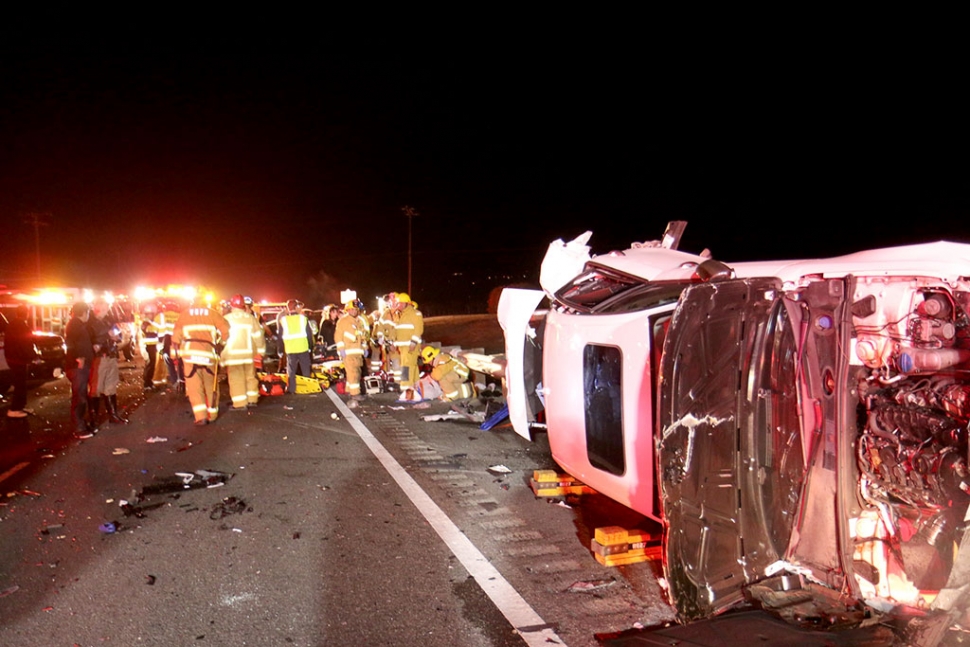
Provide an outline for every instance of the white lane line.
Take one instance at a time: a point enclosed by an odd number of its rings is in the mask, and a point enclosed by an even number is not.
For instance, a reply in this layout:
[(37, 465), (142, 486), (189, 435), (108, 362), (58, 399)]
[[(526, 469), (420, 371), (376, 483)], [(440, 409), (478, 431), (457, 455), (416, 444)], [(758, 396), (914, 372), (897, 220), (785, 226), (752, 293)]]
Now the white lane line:
[(550, 628), (538, 614), (488, 561), (485, 557), (393, 457), (337, 395), (332, 390), (324, 390), (367, 446), (462, 564), (505, 617), (531, 647), (547, 647), (551, 644), (566, 646), (565, 642)]

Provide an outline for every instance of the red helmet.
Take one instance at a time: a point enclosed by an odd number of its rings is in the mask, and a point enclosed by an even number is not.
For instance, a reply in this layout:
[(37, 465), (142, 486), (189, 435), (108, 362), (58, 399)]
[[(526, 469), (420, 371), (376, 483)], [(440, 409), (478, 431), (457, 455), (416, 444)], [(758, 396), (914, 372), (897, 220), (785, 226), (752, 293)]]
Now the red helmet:
[(245, 309), (245, 297), (241, 294), (236, 294), (231, 297), (230, 302), (230, 307), (240, 309)]

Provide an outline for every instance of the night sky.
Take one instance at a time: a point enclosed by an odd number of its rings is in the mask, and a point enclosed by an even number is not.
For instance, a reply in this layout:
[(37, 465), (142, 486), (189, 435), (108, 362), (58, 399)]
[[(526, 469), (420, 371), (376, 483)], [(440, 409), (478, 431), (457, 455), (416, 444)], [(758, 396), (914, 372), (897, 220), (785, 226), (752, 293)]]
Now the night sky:
[[(564, 48), (506, 57), (444, 53), (422, 59), (391, 54), (360, 63), (356, 52), (338, 56), (309, 48), (282, 53), (226, 48), (217, 54), (145, 48), (107, 55), (69, 49), (19, 50), (0, 62), (0, 285), (37, 285), (36, 233), (40, 233), (40, 283), (127, 290), (138, 284), (193, 283), (210, 287), (223, 297), (239, 292), (261, 299), (303, 298), (312, 308), (337, 299), (340, 289), (353, 288), (366, 298), (408, 286), (408, 219), (402, 209), (412, 206), (412, 295), (430, 314), (483, 311), (491, 287), (535, 280), (547, 244), (591, 231), (594, 254), (660, 237), (668, 220), (688, 220), (683, 249), (708, 249), (722, 261), (834, 255), (872, 247), (945, 239), (970, 243), (967, 113), (959, 86), (927, 80), (916, 70), (857, 68), (845, 63), (833, 73), (808, 56), (781, 64), (767, 59), (672, 62), (631, 44), (598, 51)], [(34, 230), (30, 214), (42, 214), (44, 225)]]

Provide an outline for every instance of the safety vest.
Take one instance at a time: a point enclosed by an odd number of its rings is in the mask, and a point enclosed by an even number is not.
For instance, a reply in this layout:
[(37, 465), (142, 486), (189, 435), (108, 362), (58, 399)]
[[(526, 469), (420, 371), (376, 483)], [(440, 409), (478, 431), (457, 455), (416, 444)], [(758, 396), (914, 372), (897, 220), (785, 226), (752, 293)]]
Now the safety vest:
[(264, 355), (266, 351), (265, 344), (265, 338), (262, 327), (257, 320), (255, 316), (242, 309), (232, 309), (225, 317), (229, 325), (229, 334), (222, 356), (222, 363), (227, 366), (252, 364), (256, 355)]
[(307, 334), (308, 320), (305, 315), (297, 313), (285, 315), (279, 319), (280, 335), (283, 341), (284, 346), (284, 350), (287, 355), (293, 355), (305, 352), (309, 352), (310, 348)]
[(156, 329), (159, 338), (172, 335), (178, 320), (180, 313), (176, 311), (163, 311), (158, 313), (153, 323)]

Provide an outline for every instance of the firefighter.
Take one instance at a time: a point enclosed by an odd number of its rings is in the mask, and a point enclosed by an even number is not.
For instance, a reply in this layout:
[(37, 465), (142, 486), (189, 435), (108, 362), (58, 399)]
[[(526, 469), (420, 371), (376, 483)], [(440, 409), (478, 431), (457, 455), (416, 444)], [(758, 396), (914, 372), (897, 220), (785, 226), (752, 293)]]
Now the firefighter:
[(278, 317), (278, 325), (279, 335), (283, 343), (286, 357), (287, 377), (287, 393), (294, 394), (296, 390), (296, 376), (310, 377), (311, 371), (311, 351), (314, 345), (312, 329), (309, 320), (303, 312), (303, 303), (295, 299), (290, 299), (287, 303), (287, 314)]
[(237, 293), (229, 300), (230, 310), (225, 317), (229, 325), (229, 334), (221, 357), (222, 363), (226, 368), (230, 396), (233, 409), (240, 410), (256, 406), (259, 398), (259, 386), (254, 364), (266, 351), (265, 338), (262, 327), (257, 318), (247, 310), (243, 295)]
[(153, 320), (157, 314), (157, 306), (153, 303), (148, 303), (143, 306), (140, 325), (140, 333), (141, 341), (144, 346), (147, 357), (144, 367), (142, 378), (144, 391), (152, 391), (155, 385), (153, 379), (156, 367), (158, 336), (158, 331)]
[(168, 373), (168, 382), (170, 386), (175, 388), (176, 392), (181, 393), (185, 392), (184, 368), (178, 354), (172, 352), (172, 338), (181, 310), (179, 304), (173, 301), (166, 301), (159, 306), (159, 311), (154, 321), (158, 336), (158, 342), (161, 346), (161, 354)]
[(205, 306), (201, 302), (180, 313), (171, 338), (172, 360), (180, 359), (183, 364), (185, 379), (185, 391), (191, 405), (196, 425), (205, 425), (218, 419), (219, 397), (217, 377), (221, 346), (229, 335), (229, 324), (225, 318), (215, 310)]
[(471, 371), (469, 367), (455, 357), (432, 346), (426, 346), (421, 354), (424, 363), (431, 366), (430, 377), (440, 384), (442, 391), (441, 400), (450, 401), (471, 398), (474, 394), (474, 388), (469, 380)]
[(410, 387), (418, 380), (418, 359), (423, 339), (424, 326), (422, 313), (416, 308), (408, 294), (403, 293), (392, 293), (391, 308), (394, 313), (394, 343), (400, 356), (399, 364), (400, 368), (400, 378), (399, 382), (402, 388)]
[(359, 319), (360, 309), (355, 301), (351, 301), (345, 304), (343, 312), (337, 322), (335, 332), (335, 339), (338, 353), (345, 366), (347, 392), (351, 395), (352, 404), (362, 399), (361, 392), (361, 381), (365, 347), (364, 333), (361, 327)]
[(388, 388), (395, 389), (399, 385), (401, 372), (400, 365), (400, 356), (394, 343), (395, 335), (394, 313), (390, 306), (391, 294), (385, 296), (382, 301), (385, 305), (379, 314), (373, 328), (373, 339), (380, 352), (380, 371), (384, 372), (389, 381)]

